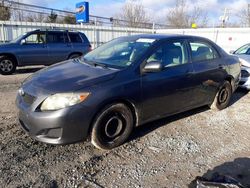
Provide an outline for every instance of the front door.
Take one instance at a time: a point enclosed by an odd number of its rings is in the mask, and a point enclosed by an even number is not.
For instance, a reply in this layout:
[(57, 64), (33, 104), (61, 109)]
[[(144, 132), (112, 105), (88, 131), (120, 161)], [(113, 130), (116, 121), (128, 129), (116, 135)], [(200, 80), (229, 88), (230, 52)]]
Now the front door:
[(25, 43), (20, 44), (20, 48), (18, 49), (17, 50), (17, 54), (21, 65), (39, 65), (46, 64), (46, 63), (48, 60), (48, 50), (46, 42), (46, 33), (43, 31), (38, 31), (29, 35), (24, 39), (25, 41)]
[(161, 45), (147, 60), (147, 62), (156, 61), (161, 62), (163, 67), (162, 71), (156, 72), (146, 73), (142, 75), (141, 80), (142, 87), (143, 107), (143, 119), (144, 121), (156, 119), (164, 116), (180, 112), (190, 108), (193, 104), (194, 95), (193, 94), (193, 90), (195, 86), (193, 80), (193, 67), (188, 54), (186, 40), (175, 40), (173, 41), (168, 41)]

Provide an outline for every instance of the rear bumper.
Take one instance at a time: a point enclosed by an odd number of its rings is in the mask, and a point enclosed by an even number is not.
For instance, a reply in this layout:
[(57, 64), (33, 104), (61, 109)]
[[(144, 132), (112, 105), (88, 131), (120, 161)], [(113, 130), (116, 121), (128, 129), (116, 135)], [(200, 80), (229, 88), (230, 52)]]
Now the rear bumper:
[(77, 142), (82, 141), (87, 139), (91, 122), (91, 108), (86, 107), (82, 105), (77, 105), (67, 108), (60, 110), (48, 112), (31, 111), (28, 107), (27, 109), (18, 96), (17, 99), (17, 106), (19, 109), (19, 116), (18, 114), (19, 121), (24, 131), (28, 133), (34, 139), (45, 143), (54, 144), (68, 144)]

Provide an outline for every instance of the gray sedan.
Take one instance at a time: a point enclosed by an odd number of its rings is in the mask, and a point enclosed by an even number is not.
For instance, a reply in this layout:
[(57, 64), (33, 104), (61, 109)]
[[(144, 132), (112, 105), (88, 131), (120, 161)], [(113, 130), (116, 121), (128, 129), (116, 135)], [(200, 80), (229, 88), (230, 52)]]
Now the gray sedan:
[(234, 51), (231, 53), (237, 56), (238, 56), (241, 62), (241, 77), (239, 85), (239, 87), (244, 88), (250, 90), (250, 43), (241, 47), (235, 51)]

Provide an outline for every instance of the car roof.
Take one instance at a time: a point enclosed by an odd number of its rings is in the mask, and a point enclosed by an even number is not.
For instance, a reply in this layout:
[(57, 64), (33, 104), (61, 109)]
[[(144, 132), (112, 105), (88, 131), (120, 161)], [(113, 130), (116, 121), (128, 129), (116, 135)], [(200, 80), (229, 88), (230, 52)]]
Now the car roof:
[(42, 31), (53, 32), (64, 32), (75, 33), (79, 33), (79, 31), (68, 30), (58, 29), (39, 29), (31, 31), (32, 32)]
[(131, 38), (135, 39), (139, 38), (137, 39), (141, 38), (156, 39), (160, 40), (163, 39), (179, 38), (191, 38), (202, 39), (209, 40), (207, 39), (202, 37), (196, 36), (187, 35), (177, 34), (141, 34), (137, 35), (134, 35), (121, 37), (124, 38)]

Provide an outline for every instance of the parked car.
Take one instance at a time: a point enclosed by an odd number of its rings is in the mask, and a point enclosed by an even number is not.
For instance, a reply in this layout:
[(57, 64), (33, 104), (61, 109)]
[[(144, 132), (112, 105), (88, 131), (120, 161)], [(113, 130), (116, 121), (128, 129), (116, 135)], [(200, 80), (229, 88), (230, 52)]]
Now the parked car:
[(250, 90), (250, 44), (245, 44), (247, 45), (244, 45), (235, 51), (230, 52), (240, 58), (241, 64), (242, 64), (241, 69), (241, 78), (240, 80), (239, 87), (244, 88), (248, 90)]
[(90, 43), (84, 33), (78, 32), (65, 31), (55, 30), (36, 30), (24, 34), (9, 43), (3, 44), (0, 45), (0, 73), (4, 75), (8, 75), (14, 73), (17, 66), (40, 65), (50, 65), (62, 61), (80, 56), (90, 51), (91, 47)]
[(22, 85), (17, 96), (16, 104), (19, 109), (19, 118), (21, 126), (33, 138), (39, 141), (52, 144), (66, 144), (80, 141), (90, 137), (91, 141), (97, 148), (106, 149), (111, 149), (118, 146), (127, 140), (134, 127), (158, 119), (208, 104), (213, 109), (222, 110), (228, 106), (232, 94), (237, 87), (240, 75), (240, 63), (237, 57), (229, 55), (214, 43), (205, 38), (181, 35), (137, 35), (115, 39), (101, 46), (80, 58), (60, 63), (38, 72), (29, 77)]

